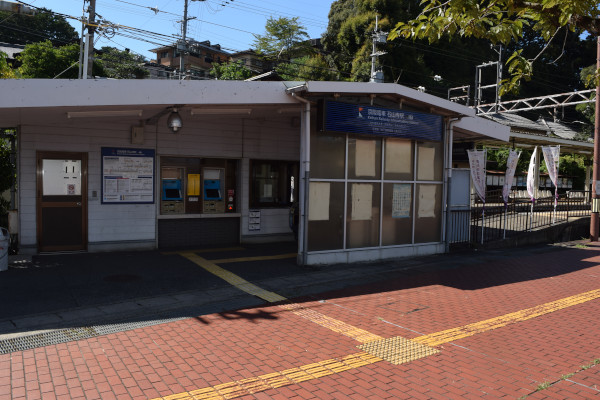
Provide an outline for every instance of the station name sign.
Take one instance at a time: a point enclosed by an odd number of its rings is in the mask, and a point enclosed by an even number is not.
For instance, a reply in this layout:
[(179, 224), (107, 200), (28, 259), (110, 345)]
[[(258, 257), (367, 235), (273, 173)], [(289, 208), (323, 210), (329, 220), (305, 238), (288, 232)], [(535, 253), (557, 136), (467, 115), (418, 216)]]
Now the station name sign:
[(437, 115), (354, 104), (332, 101), (325, 101), (321, 110), (323, 114), (322, 125), (323, 130), (330, 132), (352, 133), (437, 141), (442, 141), (443, 120), (441, 116)]

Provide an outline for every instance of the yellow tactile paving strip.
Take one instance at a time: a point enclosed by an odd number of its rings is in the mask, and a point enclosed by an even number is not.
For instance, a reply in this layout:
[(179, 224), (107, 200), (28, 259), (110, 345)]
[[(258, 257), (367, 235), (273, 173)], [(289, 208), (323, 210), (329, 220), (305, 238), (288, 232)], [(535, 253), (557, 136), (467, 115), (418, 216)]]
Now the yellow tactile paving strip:
[(372, 341), (376, 341), (384, 339), (380, 336), (371, 333), (362, 329), (355, 327), (344, 322), (330, 317), (296, 303), (281, 305), (280, 307), (291, 311), (295, 314), (300, 316), (308, 320), (331, 330), (335, 332), (354, 339), (359, 342), (364, 343)]
[(520, 322), (547, 314), (566, 308), (600, 298), (600, 289), (597, 289), (533, 307), (475, 323), (422, 336), (413, 339), (413, 341), (429, 346), (436, 346), (481, 333), (500, 328), (513, 323)]
[[(280, 307), (338, 333), (352, 338), (362, 343), (358, 348), (364, 351), (338, 359), (332, 359), (242, 380), (229, 382), (206, 388), (171, 395), (155, 399), (172, 400), (218, 400), (231, 399), (271, 389), (315, 379), (372, 364), (385, 360), (396, 365), (422, 358), (440, 352), (433, 347), (537, 317), (600, 298), (600, 289), (598, 289), (486, 320), (410, 339), (399, 337), (386, 339), (327, 316), (295, 303), (284, 304)], [(269, 302), (278, 302), (288, 300), (275, 293), (266, 291), (209, 261), (191, 252), (180, 254), (243, 291), (257, 296)]]
[(382, 361), (381, 359), (375, 356), (361, 352), (343, 357), (338, 359), (331, 359), (286, 370), (262, 375), (252, 378), (230, 382), (192, 391), (180, 393), (156, 399), (171, 400), (217, 400), (230, 399), (263, 391), (274, 388), (277, 388), (327, 376)]
[(366, 352), (389, 362), (394, 365), (398, 365), (409, 362), (435, 354), (440, 352), (439, 350), (416, 342), (412, 340), (401, 337), (395, 337), (388, 339), (384, 339), (368, 342), (357, 347)]

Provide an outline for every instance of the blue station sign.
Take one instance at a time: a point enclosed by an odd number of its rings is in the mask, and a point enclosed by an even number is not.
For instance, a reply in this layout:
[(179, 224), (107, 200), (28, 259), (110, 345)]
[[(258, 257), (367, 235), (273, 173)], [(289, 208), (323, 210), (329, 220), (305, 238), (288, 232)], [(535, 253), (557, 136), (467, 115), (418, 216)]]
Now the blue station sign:
[(326, 101), (324, 112), (324, 131), (374, 135), (425, 140), (442, 141), (443, 122), (442, 117), (438, 115), (399, 110), (330, 101)]

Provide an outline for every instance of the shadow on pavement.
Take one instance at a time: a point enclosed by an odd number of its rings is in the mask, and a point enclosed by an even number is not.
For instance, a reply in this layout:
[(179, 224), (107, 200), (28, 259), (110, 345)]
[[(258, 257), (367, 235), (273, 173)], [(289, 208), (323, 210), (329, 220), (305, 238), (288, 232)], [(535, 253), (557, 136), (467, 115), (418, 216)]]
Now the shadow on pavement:
[[(91, 253), (38, 256), (28, 265), (16, 265), (0, 275), (0, 334), (24, 334), (41, 329), (57, 329), (106, 324), (126, 324), (145, 323), (149, 325), (180, 318), (195, 318), (204, 325), (211, 321), (203, 316), (216, 313), (223, 319), (277, 320), (277, 313), (260, 308), (272, 304), (239, 290), (178, 254), (166, 254), (156, 251), (141, 252)], [(223, 263), (222, 267), (263, 288), (296, 301), (344, 297), (438, 285), (442, 285), (462, 290), (472, 290), (561, 275), (587, 268), (600, 262), (600, 247), (583, 248), (550, 246), (449, 254), (376, 263), (366, 263), (305, 268), (297, 266), (294, 258)], [(200, 253), (203, 258), (215, 260), (227, 258), (289, 253), (295, 250), (294, 243), (249, 246), (245, 251)], [(123, 325), (122, 330), (133, 329)]]

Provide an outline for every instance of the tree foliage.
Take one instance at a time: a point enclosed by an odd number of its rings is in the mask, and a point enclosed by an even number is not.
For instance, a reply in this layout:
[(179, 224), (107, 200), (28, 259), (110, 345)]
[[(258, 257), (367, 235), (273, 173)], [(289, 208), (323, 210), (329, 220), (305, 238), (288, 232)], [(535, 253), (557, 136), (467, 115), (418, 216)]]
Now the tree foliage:
[(26, 45), (23, 51), (17, 57), (21, 64), (19, 71), (24, 78), (45, 78), (52, 79), (60, 74), (60, 78), (72, 78), (76, 79), (78, 75), (77, 63), (79, 59), (79, 44), (71, 44), (55, 48), (50, 40), (47, 40), (42, 42)]
[[(544, 44), (550, 43), (566, 31), (579, 32), (586, 31), (594, 35), (600, 33), (600, 12), (597, 1), (587, 0), (572, 0), (568, 1), (552, 0), (543, 0), (528, 2), (520, 0), (488, 0), (480, 1), (458, 0), (445, 1), (435, 0), (425, 0), (423, 8), (419, 15), (407, 22), (398, 21), (389, 38), (424, 39), (434, 43), (445, 36), (456, 36), (482, 38), (494, 43), (508, 44), (523, 39), (526, 29), (530, 28), (539, 35)], [(508, 59), (508, 70), (511, 76), (503, 82), (502, 91), (516, 90), (523, 79), (530, 79), (533, 72), (533, 63), (541, 56), (537, 55), (526, 57), (521, 49), (516, 49)]]
[(305, 27), (298, 22), (299, 17), (290, 18), (282, 17), (276, 18), (270, 17), (266, 23), (264, 35), (254, 35), (255, 39), (253, 45), (257, 52), (270, 59), (274, 60), (281, 58), (289, 60), (298, 55), (303, 55), (311, 48), (307, 42), (309, 38)]
[(16, 76), (15, 72), (10, 66), (7, 61), (8, 57), (6, 53), (0, 52), (0, 79), (12, 79), (16, 78)]
[(115, 79), (142, 79), (150, 73), (143, 67), (143, 63), (146, 61), (143, 56), (134, 54), (128, 51), (129, 50), (122, 51), (113, 47), (106, 46), (101, 48), (97, 61), (102, 70), (102, 76)]
[(15, 44), (28, 44), (50, 40), (55, 46), (59, 46), (72, 43), (79, 41), (79, 37), (75, 29), (67, 22), (65, 18), (52, 12), (47, 9), (42, 8), (33, 16), (24, 15), (6, 12), (0, 12), (0, 42)]
[[(397, 21), (407, 21), (417, 16), (419, 11), (419, 0), (339, 0), (332, 3), (329, 15), (329, 25), (321, 40), (327, 55), (331, 58), (342, 79), (354, 81), (365, 81), (370, 80), (372, 44), (372, 35), (375, 29), (375, 20), (378, 15), (380, 31), (389, 31)], [(381, 57), (379, 62), (384, 74), (386, 82), (397, 82), (409, 86), (425, 86), (440, 95), (447, 93), (448, 87), (472, 84), (474, 57), (487, 60), (493, 53), (485, 41), (471, 38), (452, 41), (442, 40), (432, 46), (422, 40), (411, 41), (401, 38), (377, 47), (387, 53)], [(438, 81), (434, 79), (436, 75), (443, 75), (444, 81)], [(466, 52), (471, 57), (463, 57)]]
[(214, 77), (219, 80), (244, 80), (250, 78), (253, 74), (251, 70), (245, 67), (242, 61), (221, 64), (213, 63), (210, 75)]

